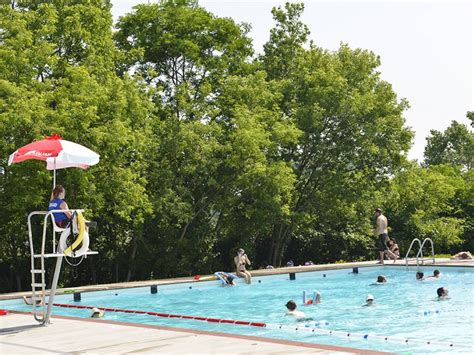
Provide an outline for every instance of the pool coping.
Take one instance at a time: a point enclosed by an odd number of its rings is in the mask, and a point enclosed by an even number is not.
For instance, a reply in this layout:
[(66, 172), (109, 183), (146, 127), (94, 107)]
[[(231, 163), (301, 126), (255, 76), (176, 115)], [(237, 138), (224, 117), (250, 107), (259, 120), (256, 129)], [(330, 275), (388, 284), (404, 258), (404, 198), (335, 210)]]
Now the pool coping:
[[(81, 286), (57, 289), (56, 295), (70, 294), (76, 293), (115, 290), (131, 288), (166, 285), (186, 283), (201, 283), (209, 281), (215, 275), (202, 275), (198, 281), (191, 276), (176, 278), (149, 280), (126, 282), (105, 284)], [(252, 270), (250, 271), (253, 277), (267, 276), (294, 273), (312, 272), (316, 271), (346, 269), (351, 268), (382, 267), (387, 266), (406, 267), (405, 260), (404, 259), (391, 263), (379, 264), (375, 261), (354, 262), (333, 264), (324, 264), (304, 266), (282, 267), (281, 268)], [(420, 267), (431, 267), (435, 266), (450, 267), (474, 267), (474, 260), (453, 260), (445, 258), (437, 258), (436, 264), (426, 263)], [(0, 301), (16, 299), (31, 296), (31, 291), (16, 292), (0, 294)], [(416, 261), (410, 261), (407, 266), (416, 266)], [(46, 295), (50, 294), (47, 289)]]
[[(284, 345), (310, 349), (319, 350), (326, 350), (331, 352), (342, 352), (354, 354), (374, 355), (383, 354), (392, 354), (392, 353), (380, 351), (354, 348), (332, 345), (320, 344), (278, 339), (246, 335), (191, 329), (184, 328), (142, 324), (121, 322), (101, 319), (99, 323), (96, 319), (56, 315), (52, 315), (52, 319), (63, 319), (71, 321), (90, 322), (97, 324), (109, 324), (135, 328), (150, 329), (161, 331), (165, 331), (185, 333), (199, 335), (204, 335), (229, 338), (234, 339), (242, 339), (280, 345)], [(32, 312), (12, 311), (8, 312), (12, 314), (32, 315)]]

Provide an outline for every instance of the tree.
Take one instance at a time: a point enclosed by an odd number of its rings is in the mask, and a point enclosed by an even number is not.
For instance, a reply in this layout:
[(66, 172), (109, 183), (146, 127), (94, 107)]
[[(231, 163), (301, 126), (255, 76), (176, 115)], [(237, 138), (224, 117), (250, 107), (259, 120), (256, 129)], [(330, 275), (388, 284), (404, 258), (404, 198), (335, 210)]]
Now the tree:
[(458, 126), (447, 140), (464, 142), (451, 154), (426, 168), (408, 164), (406, 158), (413, 134), (405, 125), (403, 114), (409, 103), (397, 97), (390, 84), (380, 79), (380, 58), (368, 50), (353, 49), (343, 43), (334, 53), (318, 47), (309, 40), (309, 31), (300, 18), (305, 6), (293, 3), (271, 10), (276, 22), (262, 55), (254, 58), (247, 25), (213, 15), (193, 0), (164, 0), (157, 3), (136, 6), (132, 12), (120, 18), (113, 33), (109, 1), (56, 0), (51, 2), (23, 1), (0, 7), (0, 204), (0, 264), (2, 271), (2, 290), (24, 289), (30, 274), (25, 219), (29, 211), (44, 208), (50, 193), (51, 176), (37, 160), (8, 167), (6, 157), (20, 146), (55, 132), (101, 153), (101, 163), (87, 171), (59, 170), (57, 181), (66, 186), (70, 207), (85, 207), (87, 216), (98, 220), (100, 226), (92, 234), (91, 246), (100, 256), (88, 258), (89, 268), (80, 268), (76, 280), (66, 267), (59, 285), (68, 286), (90, 283), (187, 275), (232, 268), (235, 248), (244, 246), (255, 265), (280, 265), (284, 256), (299, 261), (327, 262), (368, 258), (373, 243), (370, 217), (375, 206), (385, 206), (395, 234), (406, 244), (408, 236), (432, 237), (444, 251), (469, 242), (472, 231), (472, 170), (458, 168), (469, 159), (469, 136)]
[(304, 50), (303, 46), (307, 41), (310, 32), (308, 28), (300, 19), (304, 9), (304, 4), (300, 3), (291, 3), (287, 2), (283, 9), (280, 7), (272, 9), (273, 18), (277, 21), (275, 28), (271, 29), (269, 41), (264, 46), (264, 54), (260, 58), (267, 73), (270, 80), (276, 78), (289, 78), (294, 72), (296, 68), (293, 61), (286, 59), (298, 57)]
[[(466, 125), (458, 123), (457, 121), (452, 121), (450, 126), (443, 132), (431, 130), (431, 134), (427, 139), (427, 143), (424, 154), (424, 166), (427, 166), (441, 164), (452, 164), (457, 166), (461, 166), (464, 170), (471, 170), (473, 165), (474, 149), (474, 133)], [(468, 113), (467, 116), (473, 122), (472, 114)]]
[[(412, 132), (404, 126), (403, 112), (408, 106), (406, 100), (398, 100), (389, 83), (382, 81), (376, 69), (380, 64), (379, 58), (370, 52), (359, 49), (353, 50), (343, 44), (336, 53), (330, 53), (312, 45), (306, 50), (302, 48), (308, 32), (298, 19), (303, 8), (287, 4), (285, 10), (279, 9), (273, 11), (277, 27), (265, 48), (270, 48), (260, 60), (264, 69), (275, 74), (273, 78), (280, 82), (282, 93), (281, 109), (303, 133), (297, 143), (289, 149), (282, 149), (280, 157), (291, 164), (297, 177), (292, 202), (290, 222), (275, 220), (272, 234), (268, 241), (269, 249), (269, 258), (274, 265), (280, 265), (285, 248), (293, 238), (305, 239), (305, 235), (322, 235), (326, 238), (337, 238), (338, 244), (347, 246), (351, 239), (363, 240), (366, 246), (368, 242), (364, 224), (360, 220), (372, 208), (369, 197), (371, 193), (387, 184), (389, 176), (395, 173), (404, 161), (412, 139)], [(284, 71), (275, 71), (270, 63), (276, 63), (288, 69)]]
[(119, 48), (131, 54), (124, 59), (123, 70), (127, 72), (131, 68), (149, 85), (156, 88), (155, 102), (159, 108), (162, 104), (180, 120), (196, 120), (205, 119), (208, 114), (209, 107), (218, 91), (222, 77), (243, 71), (245, 61), (252, 53), (251, 40), (246, 36), (250, 28), (246, 25), (237, 25), (230, 19), (217, 17), (200, 7), (195, 0), (163, 0), (155, 4), (143, 4), (135, 6), (133, 12), (120, 18), (117, 24), (118, 30), (115, 35), (115, 40)]
[[(159, 119), (154, 121), (150, 143), (150, 162), (148, 191), (152, 191), (152, 199), (155, 212), (145, 225), (148, 242), (156, 251), (167, 250), (166, 256), (156, 261), (155, 269), (160, 269), (160, 275), (188, 273), (194, 269), (194, 264), (206, 269), (214, 264), (216, 233), (215, 224), (222, 212), (216, 206), (228, 191), (227, 182), (229, 178), (225, 166), (226, 155), (229, 149), (226, 143), (227, 132), (224, 127), (226, 123), (215, 119), (221, 109), (216, 103), (225, 88), (226, 77), (247, 71), (247, 58), (252, 53), (251, 42), (247, 36), (248, 26), (235, 24), (231, 19), (216, 17), (192, 1), (162, 1), (157, 4), (139, 5), (130, 13), (119, 20), (115, 40), (120, 50), (131, 53), (123, 59), (122, 72), (130, 71), (147, 86), (152, 95)], [(172, 268), (169, 259), (176, 265)]]
[[(99, 218), (99, 226), (91, 245), (99, 250), (102, 256), (107, 255), (111, 265), (100, 263), (100, 273), (82, 268), (78, 281), (69, 280), (70, 271), (66, 269), (62, 276), (66, 283), (107, 280), (112, 273), (118, 274), (119, 265), (130, 273), (133, 266), (135, 240), (140, 237), (141, 223), (150, 209), (145, 189), (144, 177), (147, 127), (151, 107), (146, 93), (141, 91), (137, 84), (126, 77), (120, 78), (116, 75), (114, 62), (117, 54), (112, 39), (110, 3), (98, 0), (85, 3), (78, 1), (57, 1), (50, 3), (23, 1), (13, 6), (1, 6), (0, 50), (4, 55), (0, 56), (0, 132), (2, 139), (0, 145), (0, 156), (6, 157), (18, 147), (55, 132), (70, 140), (78, 142), (100, 153), (102, 163), (88, 171), (64, 170), (58, 172), (58, 182), (67, 187), (69, 206), (86, 208), (88, 215)], [(26, 214), (33, 210), (43, 210), (50, 194), (51, 176), (38, 161), (32, 161), (8, 167), (6, 159), (2, 158), (1, 164), (0, 201), (5, 202), (0, 219), (2, 244), (10, 246), (8, 253), (2, 254), (2, 263), (12, 264), (18, 290), (22, 289), (21, 278), (30, 276), (27, 254)], [(13, 289), (10, 283), (5, 288)]]
[[(467, 125), (461, 124), (456, 121), (452, 121), (451, 125), (443, 132), (432, 130), (430, 135), (427, 139), (427, 145), (425, 149), (423, 166), (432, 167), (442, 164), (447, 164), (455, 168), (458, 173), (458, 176), (464, 179), (465, 187), (458, 192), (456, 199), (453, 200), (452, 208), (456, 210), (455, 216), (459, 219), (463, 221), (464, 233), (460, 237), (463, 242), (463, 249), (469, 250), (474, 247), (472, 236), (474, 231), (474, 207), (473, 202), (474, 190), (472, 166), (473, 166), (474, 146), (474, 135), (473, 131), (469, 129)], [(466, 116), (471, 122), (471, 127), (474, 122), (474, 117), (473, 112), (467, 112)]]
[(391, 235), (397, 238), (400, 243), (401, 248), (406, 250), (413, 238), (431, 238), (435, 244), (436, 250), (446, 252), (462, 243), (462, 237), (465, 226), (465, 219), (459, 213), (459, 205), (455, 202), (466, 193), (467, 185), (456, 169), (447, 165), (440, 165), (423, 168), (412, 164), (394, 178), (390, 184), (390, 192), (386, 200), (387, 214), (390, 218), (390, 225), (392, 229)]

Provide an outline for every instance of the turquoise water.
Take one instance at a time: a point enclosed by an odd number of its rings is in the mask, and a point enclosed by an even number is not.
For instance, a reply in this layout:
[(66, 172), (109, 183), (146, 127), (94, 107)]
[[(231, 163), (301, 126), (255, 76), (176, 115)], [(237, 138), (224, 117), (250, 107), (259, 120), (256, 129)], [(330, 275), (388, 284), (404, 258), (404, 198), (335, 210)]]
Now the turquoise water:
[[(439, 267), (441, 278), (419, 282), (415, 280), (415, 270), (406, 271), (404, 267), (359, 268), (359, 274), (350, 274), (351, 269), (298, 273), (295, 280), (290, 281), (288, 274), (255, 278), (250, 286), (239, 280), (236, 287), (220, 287), (217, 281), (158, 286), (158, 294), (151, 294), (149, 287), (110, 291), (82, 293), (82, 302), (73, 302), (73, 295), (56, 296), (55, 302), (100, 307), (127, 309), (247, 321), (264, 322), (270, 326), (264, 328), (236, 325), (219, 324), (193, 320), (160, 318), (152, 316), (107, 312), (104, 319), (109, 320), (242, 334), (306, 342), (403, 353), (474, 353), (474, 271), (467, 268)], [(313, 319), (312, 323), (307, 321), (299, 321), (285, 315), (285, 303), (291, 299), (295, 300), (300, 310)], [(302, 305), (302, 293), (304, 289), (310, 294), (315, 288), (322, 293), (322, 303), (317, 305)], [(53, 314), (86, 317), (90, 316), (90, 310), (73, 309), (54, 307)], [(0, 308), (27, 311), (31, 309), (20, 300), (0, 302)], [(442, 301), (437, 301), (436, 290), (440, 286), (448, 287), (450, 299)], [(369, 292), (375, 299), (376, 307), (362, 307)], [(386, 285), (371, 285), (381, 273), (389, 280)], [(323, 321), (328, 324), (311, 331), (315, 321)], [(435, 267), (423, 267), (424, 276), (431, 275)], [(373, 336), (389, 337), (387, 341)], [(441, 343), (427, 345), (428, 341)], [(333, 331), (332, 335), (321, 333)]]

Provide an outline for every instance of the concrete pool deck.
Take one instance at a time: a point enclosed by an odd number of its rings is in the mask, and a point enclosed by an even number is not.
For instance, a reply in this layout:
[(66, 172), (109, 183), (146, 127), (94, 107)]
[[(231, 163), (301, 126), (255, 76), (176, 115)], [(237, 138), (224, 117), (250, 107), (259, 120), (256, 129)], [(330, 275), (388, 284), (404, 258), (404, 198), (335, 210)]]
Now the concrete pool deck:
[(136, 353), (222, 354), (300, 354), (304, 353), (327, 354), (387, 354), (381, 352), (360, 350), (334, 346), (319, 345), (229, 334), (142, 325), (136, 325), (93, 319), (86, 319), (55, 316), (52, 320), (52, 324), (45, 326), (39, 326), (33, 319), (31, 315), (26, 313), (13, 312), (0, 318), (0, 353), (5, 354), (30, 353), (37, 354), (47, 354), (70, 353), (74, 354), (89, 353), (112, 353), (117, 354)]

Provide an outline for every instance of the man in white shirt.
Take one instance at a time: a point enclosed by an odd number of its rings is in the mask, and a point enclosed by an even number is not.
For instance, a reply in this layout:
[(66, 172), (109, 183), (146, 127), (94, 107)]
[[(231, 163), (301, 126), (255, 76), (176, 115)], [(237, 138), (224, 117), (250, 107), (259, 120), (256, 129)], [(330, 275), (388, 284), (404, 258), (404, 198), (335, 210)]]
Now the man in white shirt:
[(384, 264), (384, 252), (388, 249), (387, 244), (389, 239), (388, 234), (388, 221), (386, 217), (382, 214), (382, 210), (378, 207), (375, 211), (376, 221), (376, 226), (374, 230), (374, 234), (378, 237), (379, 257), (380, 256), (379, 264)]

